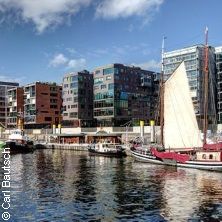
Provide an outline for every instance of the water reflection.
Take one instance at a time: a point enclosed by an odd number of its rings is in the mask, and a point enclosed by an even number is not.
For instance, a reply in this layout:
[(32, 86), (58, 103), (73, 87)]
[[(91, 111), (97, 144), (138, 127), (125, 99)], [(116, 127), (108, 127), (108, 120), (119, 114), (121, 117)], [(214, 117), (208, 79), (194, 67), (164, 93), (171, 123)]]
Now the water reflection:
[(13, 221), (103, 221), (107, 222), (118, 221), (222, 221), (222, 174), (190, 169), (179, 169), (172, 167), (168, 167), (145, 164), (134, 162), (129, 157), (122, 159), (90, 156), (85, 152), (76, 152), (64, 150), (40, 150), (30, 154), (20, 154), (12, 156), (11, 163), (11, 190), (12, 200), (11, 207)]

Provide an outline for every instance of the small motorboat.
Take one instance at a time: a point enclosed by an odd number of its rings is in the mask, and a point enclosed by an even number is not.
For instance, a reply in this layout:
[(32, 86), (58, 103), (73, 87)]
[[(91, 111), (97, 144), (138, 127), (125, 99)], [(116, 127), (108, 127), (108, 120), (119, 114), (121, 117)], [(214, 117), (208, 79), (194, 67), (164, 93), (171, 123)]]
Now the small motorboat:
[(23, 130), (21, 129), (14, 129), (16, 130), (12, 130), (10, 136), (9, 134), (9, 139), (5, 142), (6, 144), (5, 146), (8, 148), (10, 148), (10, 152), (13, 153), (24, 153), (33, 152), (34, 150), (34, 142), (28, 138), (29, 137), (25, 135)]
[(104, 156), (115, 157), (122, 157), (126, 156), (125, 148), (120, 144), (104, 142), (99, 142), (97, 143), (93, 143), (89, 145), (88, 150), (90, 154), (100, 155)]

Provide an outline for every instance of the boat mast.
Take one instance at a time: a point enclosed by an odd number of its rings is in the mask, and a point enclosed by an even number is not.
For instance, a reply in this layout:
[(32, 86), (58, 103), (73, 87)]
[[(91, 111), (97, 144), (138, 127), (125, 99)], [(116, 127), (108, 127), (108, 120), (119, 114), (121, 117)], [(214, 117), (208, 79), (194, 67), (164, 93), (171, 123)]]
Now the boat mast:
[(203, 144), (206, 144), (207, 131), (208, 125), (208, 88), (209, 72), (208, 61), (209, 55), (208, 38), (208, 27), (206, 27), (205, 34), (205, 44), (204, 51), (205, 55), (204, 66), (204, 79), (203, 77), (204, 85), (204, 111), (203, 128)]
[(164, 136), (163, 132), (164, 122), (164, 114), (163, 116), (164, 112), (164, 89), (163, 84), (164, 80), (163, 75), (164, 77), (164, 53), (165, 41), (166, 37), (163, 37), (162, 44), (162, 53), (161, 57), (162, 55), (161, 68), (160, 85), (160, 126), (161, 138), (160, 136), (161, 145), (164, 146)]

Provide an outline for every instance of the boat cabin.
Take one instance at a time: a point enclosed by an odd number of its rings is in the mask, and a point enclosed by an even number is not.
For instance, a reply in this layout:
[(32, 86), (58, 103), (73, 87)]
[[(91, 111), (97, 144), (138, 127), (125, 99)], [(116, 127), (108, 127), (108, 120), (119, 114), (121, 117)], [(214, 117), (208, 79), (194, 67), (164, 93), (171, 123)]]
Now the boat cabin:
[(122, 134), (118, 133), (108, 133), (104, 131), (99, 131), (95, 134), (90, 134), (90, 133), (88, 134), (86, 139), (87, 143), (91, 144), (92, 143), (106, 142), (113, 143), (121, 143), (121, 138)]
[(20, 129), (14, 129), (16, 130), (11, 130), (9, 137), (9, 139), (14, 140), (22, 140), (26, 139), (24, 135), (24, 131)]
[(208, 151), (200, 151), (196, 153), (196, 159), (199, 161), (222, 161), (222, 155), (220, 151), (217, 152), (217, 151), (212, 152)]

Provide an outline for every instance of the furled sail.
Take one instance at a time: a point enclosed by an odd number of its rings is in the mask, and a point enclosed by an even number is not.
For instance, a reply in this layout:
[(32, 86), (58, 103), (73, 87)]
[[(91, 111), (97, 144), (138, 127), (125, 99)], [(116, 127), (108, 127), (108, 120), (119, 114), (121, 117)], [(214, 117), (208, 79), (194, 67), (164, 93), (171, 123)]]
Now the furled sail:
[(166, 149), (175, 149), (186, 148), (201, 147), (202, 143), (200, 135), (192, 101), (190, 93), (189, 85), (184, 62), (182, 62), (179, 66), (165, 83), (164, 86), (164, 145)]

